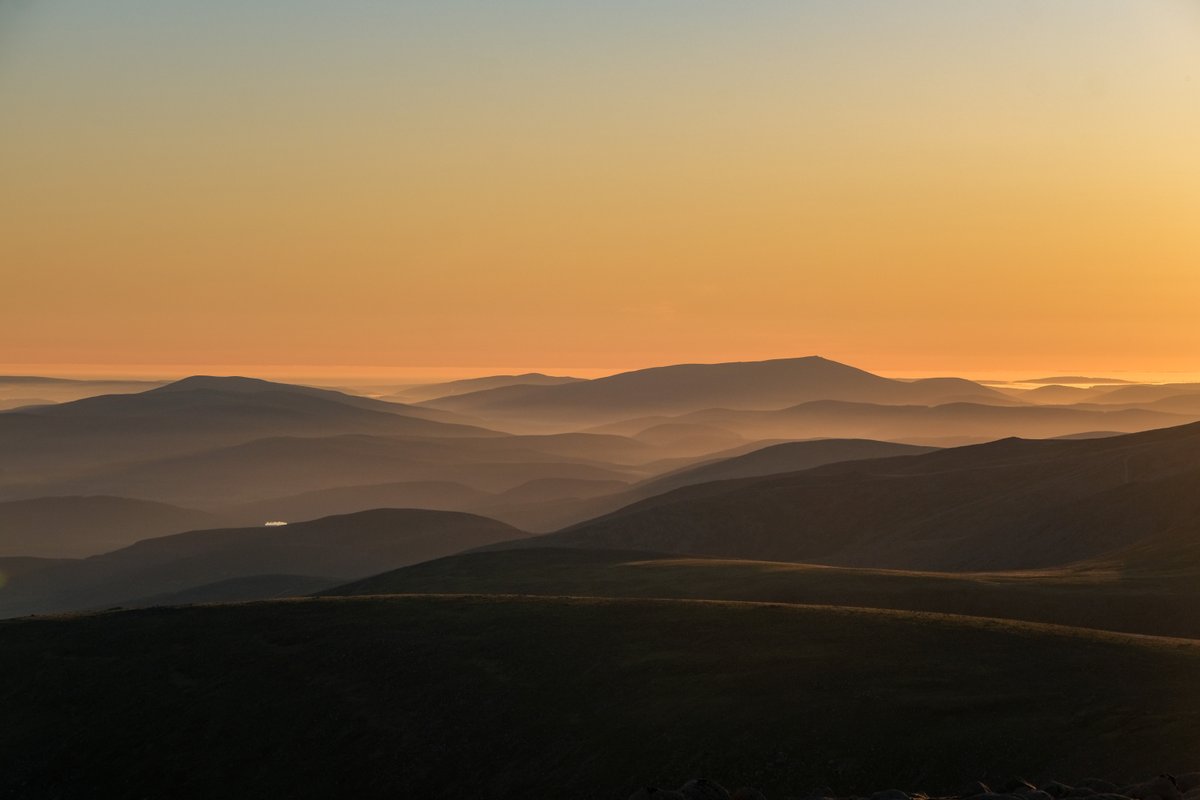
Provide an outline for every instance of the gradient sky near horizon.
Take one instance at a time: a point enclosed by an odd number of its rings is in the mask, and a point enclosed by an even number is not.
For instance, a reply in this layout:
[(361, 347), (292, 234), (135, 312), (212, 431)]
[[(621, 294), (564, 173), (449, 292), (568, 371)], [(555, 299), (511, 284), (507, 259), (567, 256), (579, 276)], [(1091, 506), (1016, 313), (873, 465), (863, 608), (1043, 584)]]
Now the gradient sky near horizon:
[(802, 2), (447, 0), (427, 3), (333, 0), (0, 0), (0, 362), (50, 370), (53, 365), (325, 365), (407, 368), (571, 365), (598, 369), (814, 354), (890, 372), (1200, 371), (1200, 3), (1195, 0), (951, 0)]

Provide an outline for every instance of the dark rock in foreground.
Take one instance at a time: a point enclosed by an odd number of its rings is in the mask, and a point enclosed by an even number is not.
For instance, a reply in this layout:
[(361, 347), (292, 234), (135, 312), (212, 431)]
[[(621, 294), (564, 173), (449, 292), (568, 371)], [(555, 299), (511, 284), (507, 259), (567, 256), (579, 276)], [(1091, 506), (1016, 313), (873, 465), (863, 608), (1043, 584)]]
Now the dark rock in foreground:
[[(995, 790), (980, 781), (967, 785), (957, 794), (932, 798), (922, 793), (909, 793), (896, 789), (880, 790), (868, 795), (851, 795), (839, 799), (831, 790), (824, 789), (785, 796), (782, 800), (1058, 800), (1062, 798), (1079, 798), (1089, 800), (1200, 800), (1200, 771), (1177, 775), (1160, 775), (1142, 782), (1121, 787), (1100, 779), (1084, 779), (1073, 786), (1059, 781), (1049, 781), (1037, 786), (1021, 778), (1012, 778)], [(719, 784), (706, 778), (688, 780), (679, 790), (645, 787), (638, 789), (629, 800), (768, 800), (758, 789), (743, 787), (731, 793)]]

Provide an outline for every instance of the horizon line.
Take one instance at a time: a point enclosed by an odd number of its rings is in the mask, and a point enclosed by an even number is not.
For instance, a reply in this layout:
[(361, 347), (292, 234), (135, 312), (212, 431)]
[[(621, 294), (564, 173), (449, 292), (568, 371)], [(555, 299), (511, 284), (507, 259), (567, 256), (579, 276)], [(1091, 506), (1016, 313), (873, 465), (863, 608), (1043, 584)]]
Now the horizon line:
[[(164, 363), (80, 363), (74, 362), (0, 363), (0, 375), (92, 380), (131, 380), (168, 381), (196, 375), (263, 377), (276, 379), (319, 381), (323, 380), (401, 382), (438, 382), (490, 376), (535, 373), (593, 379), (626, 372), (678, 364), (710, 364), (781, 360), (777, 357), (695, 361), (691, 360), (622, 367), (596, 366), (426, 365), (300, 364), (196, 362)], [(838, 359), (828, 359), (883, 376), (898, 379), (916, 379), (936, 377), (956, 377), (982, 382), (1015, 383), (1056, 376), (1123, 379), (1143, 383), (1200, 382), (1200, 371), (1174, 370), (1070, 369), (1051, 370), (1019, 367), (999, 369), (939, 369), (871, 368)]]

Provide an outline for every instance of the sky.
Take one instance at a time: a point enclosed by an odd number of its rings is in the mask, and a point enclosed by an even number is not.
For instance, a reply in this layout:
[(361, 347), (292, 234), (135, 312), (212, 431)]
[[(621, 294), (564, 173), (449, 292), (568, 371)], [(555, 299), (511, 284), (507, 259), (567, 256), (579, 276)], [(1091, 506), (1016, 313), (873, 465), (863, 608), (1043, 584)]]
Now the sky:
[(818, 354), (889, 374), (1200, 373), (1200, 3), (1195, 0), (684, 1), (398, 0), (0, 0), (0, 366), (27, 372), (265, 371), (373, 374), (483, 372), (515, 367), (601, 372), (675, 362), (738, 360)]

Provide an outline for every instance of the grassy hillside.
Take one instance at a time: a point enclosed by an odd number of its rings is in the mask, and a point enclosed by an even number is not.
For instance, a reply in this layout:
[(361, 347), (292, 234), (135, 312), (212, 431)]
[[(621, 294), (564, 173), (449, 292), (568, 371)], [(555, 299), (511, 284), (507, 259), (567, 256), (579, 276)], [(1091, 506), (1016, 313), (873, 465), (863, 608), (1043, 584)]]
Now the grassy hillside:
[[(543, 549), (466, 553), (403, 568), (326, 591), (329, 595), (424, 593), (516, 594), (732, 600), (835, 605), (952, 613), (1059, 624), (1125, 632), (1200, 638), (1200, 543), (1189, 553), (1164, 540), (1157, 549), (1147, 546), (1130, 552), (1128, 562), (1087, 564), (1065, 569), (1002, 573), (940, 573), (841, 568), (792, 563), (693, 558), (626, 551)], [(1173, 556), (1165, 556), (1168, 543)]]
[(622, 798), (643, 782), (674, 785), (697, 773), (760, 786), (772, 797), (801, 793), (826, 783), (841, 793), (884, 786), (938, 791), (970, 778), (1095, 776), (1124, 780), (1154, 768), (1187, 771), (1200, 755), (1200, 645), (1187, 643), (945, 616), (712, 602), (411, 596), (278, 602), (138, 611), (0, 623), (0, 700), (5, 710), (0, 793), (30, 796), (321, 797)]

